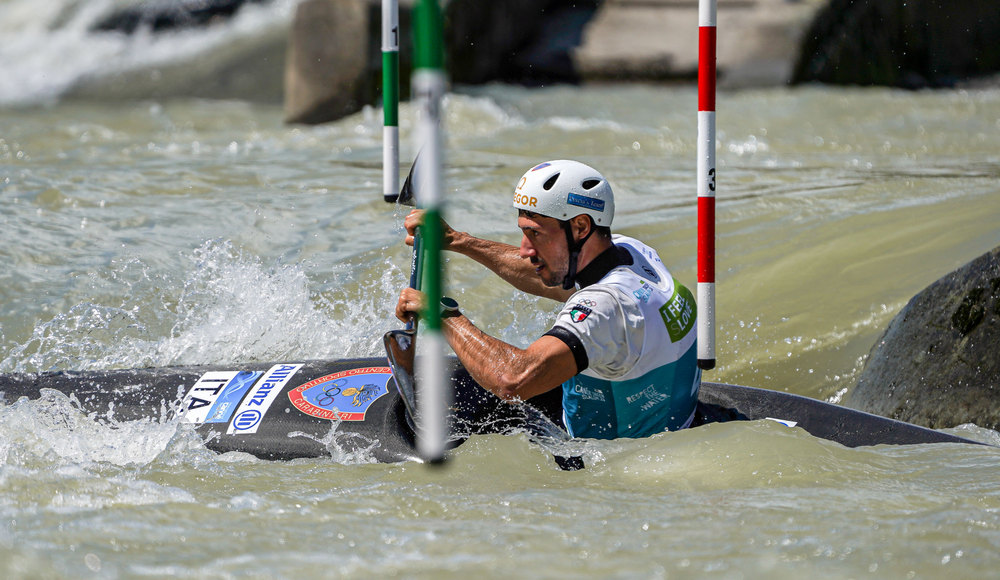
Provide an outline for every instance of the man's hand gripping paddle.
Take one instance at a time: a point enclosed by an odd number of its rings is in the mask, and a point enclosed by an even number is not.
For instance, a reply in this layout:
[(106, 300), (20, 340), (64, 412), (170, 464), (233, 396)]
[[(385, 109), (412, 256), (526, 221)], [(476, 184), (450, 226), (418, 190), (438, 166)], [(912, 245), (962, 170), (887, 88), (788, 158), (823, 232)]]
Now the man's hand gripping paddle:
[[(414, 368), (416, 345), (417, 318), (413, 317), (406, 325), (405, 329), (388, 331), (384, 336), (383, 340), (398, 391), (405, 404), (407, 423), (416, 434), (418, 422)], [(536, 441), (553, 452), (557, 463), (562, 469), (571, 470), (583, 468), (583, 461), (581, 457), (571, 456), (563, 457), (559, 445), (570, 439), (567, 433), (555, 425), (539, 411), (529, 404), (522, 406), (526, 428)], [(416, 171), (418, 164), (416, 158), (406, 178), (396, 201), (400, 204), (414, 206), (418, 175)], [(420, 237), (415, 233), (409, 287), (420, 290)]]

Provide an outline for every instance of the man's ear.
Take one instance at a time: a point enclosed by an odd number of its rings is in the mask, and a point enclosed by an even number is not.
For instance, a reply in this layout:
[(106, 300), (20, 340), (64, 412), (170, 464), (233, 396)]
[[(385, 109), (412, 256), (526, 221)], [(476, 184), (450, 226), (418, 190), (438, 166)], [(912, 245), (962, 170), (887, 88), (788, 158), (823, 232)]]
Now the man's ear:
[(593, 227), (592, 221), (588, 215), (584, 214), (576, 216), (570, 220), (572, 230), (576, 240), (581, 240), (589, 234)]

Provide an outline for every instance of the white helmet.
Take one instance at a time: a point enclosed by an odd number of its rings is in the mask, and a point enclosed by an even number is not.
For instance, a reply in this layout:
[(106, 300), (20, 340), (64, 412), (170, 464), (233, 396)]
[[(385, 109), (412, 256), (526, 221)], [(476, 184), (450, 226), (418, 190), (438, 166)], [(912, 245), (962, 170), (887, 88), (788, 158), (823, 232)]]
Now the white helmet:
[(514, 190), (513, 207), (564, 221), (582, 214), (589, 215), (596, 226), (610, 227), (614, 213), (614, 201), (612, 189), (607, 181), (598, 171), (580, 162), (569, 160), (554, 160), (539, 164), (526, 172), (520, 180)]

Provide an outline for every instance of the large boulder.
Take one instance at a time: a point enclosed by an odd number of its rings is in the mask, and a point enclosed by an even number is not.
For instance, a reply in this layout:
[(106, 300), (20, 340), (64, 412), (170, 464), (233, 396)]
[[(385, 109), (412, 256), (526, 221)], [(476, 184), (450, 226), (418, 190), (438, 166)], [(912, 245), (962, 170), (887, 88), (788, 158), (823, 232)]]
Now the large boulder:
[(360, 110), (365, 104), (373, 103), (376, 88), (379, 84), (375, 77), (378, 72), (374, 67), (376, 60), (370, 53), (371, 27), (377, 28), (373, 38), (380, 38), (381, 21), (373, 3), (362, 0), (307, 0), (298, 6), (292, 25), (285, 70), (285, 120), (292, 123), (320, 123), (340, 118)]
[(893, 320), (871, 351), (857, 384), (846, 404), (861, 410), (934, 428), (946, 428), (970, 422), (991, 429), (1000, 429), (1000, 246), (934, 283), (914, 297)]

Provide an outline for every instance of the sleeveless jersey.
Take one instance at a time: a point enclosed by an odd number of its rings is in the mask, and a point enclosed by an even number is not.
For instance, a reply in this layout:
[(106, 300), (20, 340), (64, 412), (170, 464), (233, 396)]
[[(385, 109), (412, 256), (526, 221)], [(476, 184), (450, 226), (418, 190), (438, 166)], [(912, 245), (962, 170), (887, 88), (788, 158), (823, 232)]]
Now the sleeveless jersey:
[(561, 310), (554, 325), (576, 336), (584, 347), (589, 361), (588, 368), (563, 384), (564, 423), (572, 436), (594, 438), (641, 437), (689, 426), (693, 418), (702, 373), (697, 366), (695, 319), (696, 307), (692, 293), (673, 278), (653, 249), (632, 238), (613, 235), (614, 245), (627, 249), (633, 260), (633, 264), (616, 266), (596, 283), (577, 291)]

